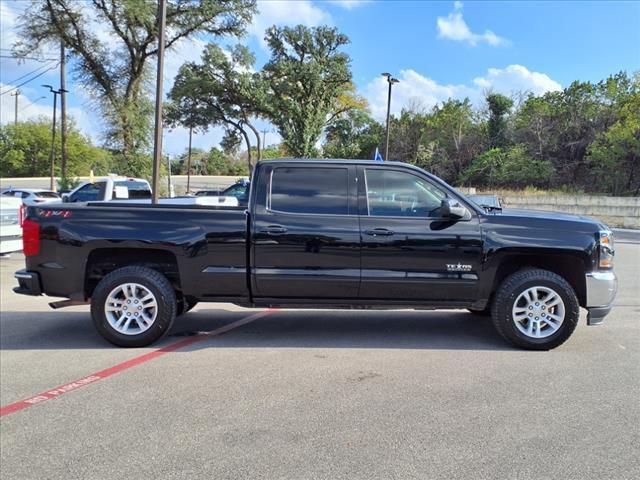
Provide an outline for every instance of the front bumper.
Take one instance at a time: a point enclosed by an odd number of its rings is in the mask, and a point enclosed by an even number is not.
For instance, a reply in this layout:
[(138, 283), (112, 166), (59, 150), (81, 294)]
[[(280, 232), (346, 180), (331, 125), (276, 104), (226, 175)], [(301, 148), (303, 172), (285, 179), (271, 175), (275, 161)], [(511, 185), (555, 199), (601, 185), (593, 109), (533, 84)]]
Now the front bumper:
[(20, 294), (37, 296), (42, 295), (42, 289), (39, 274), (36, 272), (31, 272), (24, 269), (15, 272), (14, 277), (18, 280), (19, 286), (13, 289), (14, 292)]
[(598, 325), (602, 323), (605, 316), (611, 311), (617, 291), (618, 284), (616, 274), (612, 271), (598, 271), (586, 273), (586, 288), (587, 292), (586, 305), (588, 312), (587, 321), (588, 325)]

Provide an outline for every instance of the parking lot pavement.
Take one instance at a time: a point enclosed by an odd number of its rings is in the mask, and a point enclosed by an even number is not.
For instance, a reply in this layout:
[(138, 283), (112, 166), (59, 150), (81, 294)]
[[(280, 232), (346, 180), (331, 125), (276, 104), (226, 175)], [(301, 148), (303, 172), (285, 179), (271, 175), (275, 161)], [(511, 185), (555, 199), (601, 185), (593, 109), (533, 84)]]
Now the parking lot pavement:
[[(14, 296), (12, 273), (22, 265), (21, 257), (0, 260), (0, 403), (4, 406), (118, 365), (133, 366), (0, 419), (0, 461), (2, 478), (169, 478), (202, 479), (479, 478), (637, 478), (640, 474), (640, 298), (640, 244), (619, 243), (616, 263), (621, 285), (615, 308), (602, 327), (587, 327), (584, 320), (567, 344), (551, 352), (529, 352), (510, 348), (495, 334), (489, 321), (461, 311), (274, 311), (243, 325), (233, 324), (256, 312), (227, 305), (202, 305), (178, 321), (170, 335), (154, 348), (131, 350), (110, 347), (94, 332), (86, 306), (50, 311), (46, 299)], [(180, 349), (140, 360), (141, 356), (192, 338), (194, 342)], [(197, 332), (218, 330), (229, 324), (236, 328), (215, 336), (196, 336)]]

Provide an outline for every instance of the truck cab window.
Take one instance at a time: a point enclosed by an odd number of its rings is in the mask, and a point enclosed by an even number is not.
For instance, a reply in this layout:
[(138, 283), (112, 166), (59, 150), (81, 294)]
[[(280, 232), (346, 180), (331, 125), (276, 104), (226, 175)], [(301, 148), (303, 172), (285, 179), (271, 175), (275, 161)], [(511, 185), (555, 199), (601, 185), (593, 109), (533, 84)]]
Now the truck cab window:
[(272, 174), (269, 204), (271, 210), (288, 213), (338, 215), (349, 215), (348, 200), (348, 168), (317, 168), (295, 167), (281, 167), (274, 170)]
[(85, 185), (75, 192), (69, 199), (70, 202), (84, 202), (101, 200), (103, 197), (103, 193), (105, 186), (105, 182), (98, 182)]
[(442, 200), (447, 197), (445, 193), (427, 181), (413, 174), (387, 169), (365, 169), (366, 180), (368, 215), (373, 216), (397, 216), (420, 217), (438, 217)]

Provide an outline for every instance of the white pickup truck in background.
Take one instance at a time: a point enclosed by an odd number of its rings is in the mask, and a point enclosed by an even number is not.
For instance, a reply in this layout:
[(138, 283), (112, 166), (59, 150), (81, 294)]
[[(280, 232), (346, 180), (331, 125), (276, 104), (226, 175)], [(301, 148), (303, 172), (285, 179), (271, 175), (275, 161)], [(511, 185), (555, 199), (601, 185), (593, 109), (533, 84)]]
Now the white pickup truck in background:
[(120, 200), (135, 200), (150, 199), (152, 195), (151, 186), (147, 180), (139, 178), (135, 178), (115, 176), (106, 177), (98, 179), (92, 182), (88, 181), (84, 182), (67, 194), (63, 194), (62, 199), (63, 202), (86, 202)]
[[(62, 201), (66, 203), (97, 202), (114, 201), (136, 203), (150, 203), (152, 196), (151, 186), (147, 180), (138, 178), (111, 176), (98, 179), (92, 182), (84, 182), (67, 194), (63, 194)], [(220, 197), (191, 197), (163, 198), (158, 201), (162, 204), (222, 206), (238, 206), (238, 200), (234, 197), (218, 196)]]
[(22, 250), (22, 234), (21, 219), (23, 204), (22, 199), (18, 197), (4, 196), (0, 196), (0, 255), (5, 255), (9, 253)]

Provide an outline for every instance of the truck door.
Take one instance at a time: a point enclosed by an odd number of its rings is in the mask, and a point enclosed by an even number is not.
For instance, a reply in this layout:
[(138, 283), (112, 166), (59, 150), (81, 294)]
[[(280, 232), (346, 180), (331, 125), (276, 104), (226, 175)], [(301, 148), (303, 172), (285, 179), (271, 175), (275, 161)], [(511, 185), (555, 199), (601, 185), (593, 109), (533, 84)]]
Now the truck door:
[(474, 212), (469, 220), (455, 222), (439, 218), (441, 202), (449, 193), (426, 176), (391, 166), (358, 166), (359, 189), (360, 223), (362, 242), (362, 273), (360, 293), (360, 299), (385, 299), (402, 300), (457, 301), (474, 299), (481, 263), (482, 245), (478, 219)]
[(251, 214), (252, 256), (252, 290), (255, 297), (271, 297), (304, 299), (327, 298), (357, 298), (360, 279), (360, 238), (357, 205), (357, 186), (354, 165), (283, 162), (270, 165), (266, 162), (260, 169), (254, 207)]

